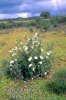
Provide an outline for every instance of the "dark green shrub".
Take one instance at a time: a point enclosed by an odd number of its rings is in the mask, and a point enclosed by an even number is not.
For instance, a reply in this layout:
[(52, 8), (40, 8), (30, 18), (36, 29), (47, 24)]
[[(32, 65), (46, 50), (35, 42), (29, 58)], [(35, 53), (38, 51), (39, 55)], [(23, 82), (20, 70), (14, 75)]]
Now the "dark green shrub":
[(46, 19), (50, 17), (50, 13), (47, 11), (43, 12), (39, 15), (42, 17)]
[(60, 70), (56, 72), (52, 80), (48, 85), (50, 90), (55, 93), (59, 94), (64, 93), (66, 93), (66, 69), (60, 69)]

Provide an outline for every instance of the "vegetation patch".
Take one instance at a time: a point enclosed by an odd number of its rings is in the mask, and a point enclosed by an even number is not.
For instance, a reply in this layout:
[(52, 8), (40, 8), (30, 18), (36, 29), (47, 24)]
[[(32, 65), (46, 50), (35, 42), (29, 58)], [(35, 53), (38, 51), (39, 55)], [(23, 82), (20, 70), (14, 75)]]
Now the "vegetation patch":
[(6, 64), (5, 69), (7, 75), (13, 79), (32, 79), (36, 77), (36, 76), (39, 77), (47, 75), (51, 67), (52, 61), (52, 57), (53, 59), (52, 55), (52, 51), (47, 51), (46, 54), (44, 54), (42, 44), (40, 38), (39, 38), (37, 33), (31, 38), (32, 39), (28, 38), (26, 43), (23, 43), (21, 42), (17, 44), (17, 47), (13, 48), (10, 52), (12, 53), (12, 57), (11, 61)]
[(60, 94), (66, 93), (66, 69), (64, 68), (62, 69), (61, 69), (55, 73), (53, 78), (49, 84), (48, 85), (50, 90), (55, 93)]

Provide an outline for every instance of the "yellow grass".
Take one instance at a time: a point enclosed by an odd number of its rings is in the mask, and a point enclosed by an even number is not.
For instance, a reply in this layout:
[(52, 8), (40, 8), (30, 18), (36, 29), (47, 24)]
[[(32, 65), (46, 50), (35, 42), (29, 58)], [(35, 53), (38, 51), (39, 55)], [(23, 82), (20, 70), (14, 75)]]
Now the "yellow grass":
[[(29, 32), (28, 29), (24, 28), (15, 28), (17, 29), (13, 29), (7, 34), (1, 34), (0, 37), (0, 59), (7, 58), (9, 56), (9, 52), (14, 46), (15, 48), (15, 43), (18, 38), (19, 41), (19, 39), (23, 41), (24, 41), (25, 37), (24, 39), (24, 35), (29, 36), (29, 37), (33, 34)], [(5, 45), (2, 45), (3, 44)]]

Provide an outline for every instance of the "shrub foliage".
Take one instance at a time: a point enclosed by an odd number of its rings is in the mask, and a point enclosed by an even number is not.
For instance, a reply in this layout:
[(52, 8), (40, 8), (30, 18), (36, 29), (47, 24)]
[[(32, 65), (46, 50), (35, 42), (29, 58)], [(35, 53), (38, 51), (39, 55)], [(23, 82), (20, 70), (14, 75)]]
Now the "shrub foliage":
[(66, 93), (66, 69), (64, 68), (65, 69), (60, 69), (60, 70), (56, 72), (52, 80), (48, 85), (50, 90), (55, 93), (59, 94), (64, 93)]
[(12, 78), (13, 79), (17, 78), (18, 79), (32, 79), (36, 77), (37, 76), (41, 76), (39, 77), (46, 75), (51, 66), (52, 58), (52, 51), (47, 51), (46, 55), (45, 53), (44, 55), (43, 49), (42, 42), (41, 44), (41, 39), (39, 38), (37, 33), (31, 38), (27, 38), (26, 36), (27, 41), (26, 39), (26, 43), (22, 43), (22, 42), (17, 43), (17, 47), (14, 48), (9, 52), (12, 53), (12, 58), (8, 64), (6, 64), (5, 69), (7, 76)]

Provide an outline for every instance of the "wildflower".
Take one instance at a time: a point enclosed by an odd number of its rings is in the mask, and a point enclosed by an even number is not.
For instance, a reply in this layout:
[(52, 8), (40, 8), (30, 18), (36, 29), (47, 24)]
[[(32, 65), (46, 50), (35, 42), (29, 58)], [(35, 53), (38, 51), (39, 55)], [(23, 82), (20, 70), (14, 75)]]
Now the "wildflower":
[(52, 53), (52, 51), (49, 51), (49, 53)]
[(13, 64), (10, 64), (10, 68), (12, 65)]
[(14, 47), (12, 50), (13, 53), (14, 49)]
[(29, 50), (28, 49), (28, 47), (26, 46), (24, 46), (25, 51)]
[(42, 61), (40, 61), (39, 64), (42, 64)]
[(14, 61), (17, 61), (17, 59), (14, 59)]
[(22, 45), (24, 43), (21, 42), (20, 44)]
[(37, 32), (34, 36), (35, 39), (38, 35), (38, 34)]
[(33, 78), (32, 79), (33, 81)]
[(29, 66), (29, 68), (32, 67), (32, 64), (29, 64), (28, 68)]
[(31, 57), (27, 60), (30, 61), (32, 60), (32, 57)]
[(18, 54), (14, 53), (13, 52), (12, 56), (16, 56)]
[(40, 59), (43, 59), (43, 56), (40, 56)]
[(14, 62), (14, 60), (12, 60), (11, 59), (10, 64), (13, 64)]
[(39, 58), (36, 56), (33, 58), (36, 60)]
[(36, 68), (33, 68), (33, 72), (35, 69)]
[(29, 42), (30, 40), (28, 37), (27, 41)]
[(43, 49), (41, 47), (41, 52), (43, 52)]
[(47, 52), (47, 55), (50, 55), (50, 52)]
[(47, 75), (47, 72), (43, 73), (46, 75)]
[(35, 44), (35, 41), (33, 41), (33, 44)]

